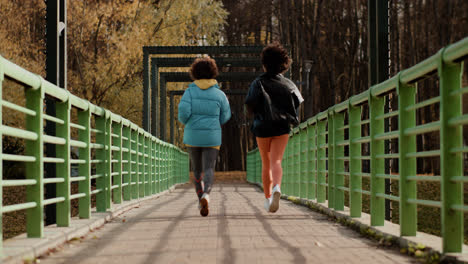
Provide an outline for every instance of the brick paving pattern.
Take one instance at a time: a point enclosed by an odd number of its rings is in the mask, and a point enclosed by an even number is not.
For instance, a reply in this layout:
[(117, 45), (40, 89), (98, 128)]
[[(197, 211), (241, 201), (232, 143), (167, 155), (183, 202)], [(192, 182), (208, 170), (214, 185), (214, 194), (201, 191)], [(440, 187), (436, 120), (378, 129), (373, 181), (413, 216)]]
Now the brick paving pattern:
[(73, 240), (49, 255), (40, 259), (40, 264), (59, 263), (110, 263), (141, 264), (164, 263), (344, 263), (416, 263), (414, 259), (401, 255), (397, 250), (381, 248), (373, 241), (362, 237), (356, 232), (329, 220), (325, 216), (281, 199), (279, 211), (275, 214), (267, 213), (263, 208), (263, 193), (258, 188), (248, 184), (238, 183), (220, 183), (214, 185), (211, 196), (210, 213), (208, 217), (201, 217), (197, 208), (196, 197), (193, 187), (188, 184), (179, 187), (173, 192), (158, 198), (145, 201), (139, 206), (117, 217), (99, 229), (92, 232), (85, 237)]

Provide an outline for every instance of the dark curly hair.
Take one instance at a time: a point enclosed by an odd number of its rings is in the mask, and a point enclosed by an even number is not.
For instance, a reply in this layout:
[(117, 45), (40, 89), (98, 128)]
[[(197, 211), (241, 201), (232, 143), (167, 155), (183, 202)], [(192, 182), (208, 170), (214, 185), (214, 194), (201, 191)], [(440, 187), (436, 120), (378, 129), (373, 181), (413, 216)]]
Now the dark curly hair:
[(262, 51), (261, 56), (261, 61), (267, 72), (275, 74), (281, 73), (287, 70), (290, 66), (292, 61), (289, 57), (288, 52), (282, 45), (277, 42), (273, 42), (265, 47)]
[(209, 57), (204, 57), (202, 58), (197, 58), (192, 64), (189, 72), (192, 79), (192, 80), (207, 79), (212, 79), (217, 77), (218, 75), (218, 69), (215, 60)]

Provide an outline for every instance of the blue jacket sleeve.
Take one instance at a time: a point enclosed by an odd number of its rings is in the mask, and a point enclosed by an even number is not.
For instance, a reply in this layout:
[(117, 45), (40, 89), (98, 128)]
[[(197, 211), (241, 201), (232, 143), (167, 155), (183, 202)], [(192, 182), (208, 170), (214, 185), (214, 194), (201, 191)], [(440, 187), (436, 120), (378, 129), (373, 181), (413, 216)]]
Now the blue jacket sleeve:
[(190, 118), (192, 113), (191, 104), (192, 99), (191, 96), (189, 89), (187, 89), (184, 93), (182, 97), (178, 106), (178, 120), (185, 125), (188, 121)]
[(222, 96), (221, 107), (220, 120), (220, 124), (222, 125), (226, 123), (231, 117), (231, 112), (229, 102), (225, 94), (223, 92)]

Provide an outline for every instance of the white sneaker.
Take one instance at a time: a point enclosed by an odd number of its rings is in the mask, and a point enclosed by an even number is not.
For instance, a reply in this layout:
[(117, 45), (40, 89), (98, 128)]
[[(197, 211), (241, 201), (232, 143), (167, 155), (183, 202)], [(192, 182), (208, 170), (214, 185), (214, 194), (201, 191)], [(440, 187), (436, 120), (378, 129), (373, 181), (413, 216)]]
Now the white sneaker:
[(204, 217), (208, 215), (209, 211), (208, 204), (209, 206), (209, 194), (205, 193), (204, 193), (200, 201), (200, 207), (201, 205), (200, 214)]
[(269, 212), (273, 212), (272, 213), (276, 212), (279, 208), (279, 201), (281, 197), (281, 191), (279, 185), (275, 185), (272, 191), (272, 199), (271, 204), (269, 210)]
[(270, 212), (271, 198), (270, 196), (270, 198), (266, 198), (264, 203), (264, 207), (267, 212)]

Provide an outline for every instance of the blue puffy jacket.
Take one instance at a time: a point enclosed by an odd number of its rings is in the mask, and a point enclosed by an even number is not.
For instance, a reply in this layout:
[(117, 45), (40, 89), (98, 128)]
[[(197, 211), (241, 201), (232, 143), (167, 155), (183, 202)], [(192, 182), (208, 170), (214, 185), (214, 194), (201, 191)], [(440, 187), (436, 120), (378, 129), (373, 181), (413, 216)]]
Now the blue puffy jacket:
[(187, 145), (201, 147), (217, 147), (221, 145), (221, 125), (226, 123), (231, 117), (231, 113), (229, 103), (225, 94), (220, 89), (215, 79), (197, 80), (189, 85), (187, 89), (184, 93), (178, 106), (178, 120), (185, 125), (183, 142)]

